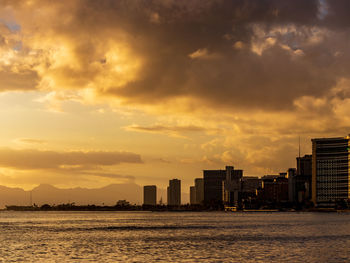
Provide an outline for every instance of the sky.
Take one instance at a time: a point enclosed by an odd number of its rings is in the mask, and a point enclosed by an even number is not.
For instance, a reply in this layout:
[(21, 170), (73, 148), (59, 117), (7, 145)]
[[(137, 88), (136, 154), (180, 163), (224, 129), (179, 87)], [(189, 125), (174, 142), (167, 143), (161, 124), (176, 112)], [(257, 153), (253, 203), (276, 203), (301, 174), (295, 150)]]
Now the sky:
[(183, 190), (187, 192), (195, 177), (201, 177), (203, 169), (224, 169), (226, 164), (244, 170), (244, 176), (260, 176), (282, 172), (295, 165), (300, 137), (302, 155), (311, 153), (311, 138), (348, 135), (350, 128), (350, 20), (348, 13), (350, 2), (346, 0), (234, 0), (119, 0), (64, 0), (60, 1), (36, 0), (0, 0), (0, 185), (30, 189), (42, 183), (63, 187), (86, 187), (91, 188), (120, 183), (155, 184), (159, 187), (166, 187), (170, 178), (182, 179)]

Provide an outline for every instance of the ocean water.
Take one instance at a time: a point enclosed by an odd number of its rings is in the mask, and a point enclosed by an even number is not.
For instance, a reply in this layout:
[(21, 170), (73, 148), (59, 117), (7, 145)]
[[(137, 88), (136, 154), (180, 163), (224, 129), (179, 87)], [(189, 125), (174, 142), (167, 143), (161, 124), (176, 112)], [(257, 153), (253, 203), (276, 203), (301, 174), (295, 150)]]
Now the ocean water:
[(16, 212), (2, 211), (0, 215), (0, 262), (96, 262), (236, 262), (350, 262), (350, 213), (260, 213), (186, 212), (179, 213), (173, 212)]

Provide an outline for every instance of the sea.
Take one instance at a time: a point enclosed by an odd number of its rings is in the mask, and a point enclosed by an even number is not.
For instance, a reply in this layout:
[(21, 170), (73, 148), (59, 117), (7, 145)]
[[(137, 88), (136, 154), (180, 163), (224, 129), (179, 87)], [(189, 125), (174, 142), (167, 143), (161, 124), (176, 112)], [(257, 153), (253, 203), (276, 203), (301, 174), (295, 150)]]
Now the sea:
[(350, 213), (249, 212), (85, 212), (22, 212), (0, 211), (0, 262), (350, 262)]

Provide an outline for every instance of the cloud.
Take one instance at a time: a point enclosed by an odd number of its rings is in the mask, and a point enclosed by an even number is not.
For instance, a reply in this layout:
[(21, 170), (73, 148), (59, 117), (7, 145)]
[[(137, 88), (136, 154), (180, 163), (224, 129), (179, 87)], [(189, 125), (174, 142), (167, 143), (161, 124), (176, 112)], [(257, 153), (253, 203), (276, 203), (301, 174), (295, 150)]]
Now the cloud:
[(44, 140), (39, 139), (27, 138), (17, 138), (19, 139), (15, 139), (15, 142), (27, 144), (44, 144), (47, 142)]
[(34, 169), (66, 169), (79, 168), (86, 166), (108, 166), (117, 165), (121, 163), (142, 163), (140, 155), (132, 153), (126, 152), (89, 151), (85, 152), (81, 151), (62, 152), (48, 151), (41, 151), (32, 149), (18, 150), (7, 148), (0, 148), (0, 167), (8, 167), (25, 170)]
[[(50, 5), (42, 0), (27, 2), (4, 2), (0, 14), (11, 13), (17, 23), (21, 26), (19, 32), (3, 30), (3, 39), (19, 39), (22, 48), (7, 61), (11, 69), (1, 71), (5, 79), (25, 79), (19, 83), (8, 83), (0, 86), (0, 90), (37, 88), (47, 90), (78, 89), (91, 89), (103, 97), (114, 97), (127, 104), (146, 105), (160, 104), (181, 97), (193, 98), (200, 104), (205, 104), (209, 107), (263, 109), (275, 110), (293, 108), (293, 100), (305, 95), (321, 96), (335, 84), (337, 78), (344, 73), (347, 62), (333, 63), (335, 59), (322, 51), (328, 48), (339, 48), (335, 44), (345, 37), (338, 31), (312, 46), (308, 44), (318, 31), (326, 29), (325, 19), (331, 20), (333, 12), (337, 13), (345, 2), (338, 4), (329, 4), (329, 10), (324, 19), (319, 19), (320, 2), (315, 0), (305, 1), (297, 0), (279, 1), (275, 0), (253, 1), (160, 1), (117, 1), (105, 0), (98, 4), (94, 1), (60, 1)], [(8, 45), (7, 54), (13, 53), (16, 41)], [(343, 46), (337, 51), (349, 53), (347, 47)], [(295, 54), (303, 54), (301, 59)]]
[(218, 129), (204, 128), (206, 127), (196, 126), (195, 125), (177, 126), (155, 125), (151, 126), (145, 126), (135, 125), (136, 124), (124, 127), (125, 130), (130, 131), (143, 132), (148, 133), (152, 133), (163, 134), (176, 137), (186, 138), (187, 137), (183, 134), (193, 133), (208, 132), (218, 131)]

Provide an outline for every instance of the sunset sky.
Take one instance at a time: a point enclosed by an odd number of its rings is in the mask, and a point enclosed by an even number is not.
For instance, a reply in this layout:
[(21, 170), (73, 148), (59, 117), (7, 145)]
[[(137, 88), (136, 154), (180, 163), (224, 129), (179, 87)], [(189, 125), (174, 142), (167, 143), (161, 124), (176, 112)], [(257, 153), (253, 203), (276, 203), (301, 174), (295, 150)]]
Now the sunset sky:
[(201, 177), (203, 169), (223, 169), (226, 164), (244, 170), (245, 176), (258, 176), (286, 171), (290, 167), (295, 167), (295, 159), (298, 154), (298, 138), (301, 137), (301, 154), (311, 153), (311, 137), (346, 136), (350, 131), (350, 0), (238, 0), (234, 1), (214, 0), (119, 0), (66, 0), (62, 1), (36, 0), (0, 0), (0, 185), (30, 189), (41, 183), (47, 183), (60, 187), (100, 187), (114, 183), (134, 182), (141, 185), (152, 183), (164, 188), (172, 177), (182, 180), (183, 191), (187, 191), (194, 178)]

